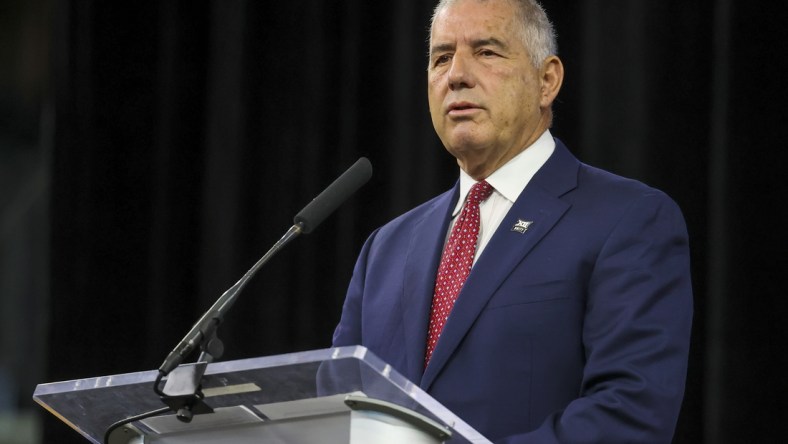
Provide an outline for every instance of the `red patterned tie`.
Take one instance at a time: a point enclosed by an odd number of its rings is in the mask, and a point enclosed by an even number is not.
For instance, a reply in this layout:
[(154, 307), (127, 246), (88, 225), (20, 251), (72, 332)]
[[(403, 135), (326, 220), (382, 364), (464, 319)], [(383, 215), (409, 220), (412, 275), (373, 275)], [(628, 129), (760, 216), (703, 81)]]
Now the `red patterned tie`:
[(442, 255), (436, 279), (427, 342), (425, 358), (425, 368), (429, 361), (451, 310), (470, 272), (475, 254), (480, 225), (480, 217), (479, 204), (485, 200), (491, 195), (493, 188), (485, 180), (475, 184), (471, 189), (467, 200), (457, 221), (452, 230)]

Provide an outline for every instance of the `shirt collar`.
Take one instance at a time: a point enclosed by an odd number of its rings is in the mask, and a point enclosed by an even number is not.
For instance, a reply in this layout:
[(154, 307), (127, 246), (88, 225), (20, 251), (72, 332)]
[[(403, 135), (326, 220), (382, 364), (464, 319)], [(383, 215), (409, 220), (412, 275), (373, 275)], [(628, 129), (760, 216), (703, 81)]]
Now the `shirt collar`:
[[(494, 192), (500, 195), (512, 203), (516, 200), (536, 173), (552, 154), (555, 148), (555, 142), (549, 130), (546, 130), (535, 142), (495, 171), (485, 180), (494, 188)], [(456, 216), (460, 211), (471, 188), (477, 182), (461, 169), (460, 174), (460, 195), (452, 215)]]

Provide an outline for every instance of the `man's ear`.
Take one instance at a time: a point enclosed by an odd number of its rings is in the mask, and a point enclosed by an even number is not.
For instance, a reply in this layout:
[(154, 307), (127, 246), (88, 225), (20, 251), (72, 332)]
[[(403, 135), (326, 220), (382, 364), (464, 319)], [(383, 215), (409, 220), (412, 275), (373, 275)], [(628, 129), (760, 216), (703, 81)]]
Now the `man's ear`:
[(540, 106), (543, 108), (549, 108), (559, 92), (562, 85), (564, 74), (564, 69), (561, 61), (557, 56), (553, 55), (545, 59), (540, 72), (541, 84)]

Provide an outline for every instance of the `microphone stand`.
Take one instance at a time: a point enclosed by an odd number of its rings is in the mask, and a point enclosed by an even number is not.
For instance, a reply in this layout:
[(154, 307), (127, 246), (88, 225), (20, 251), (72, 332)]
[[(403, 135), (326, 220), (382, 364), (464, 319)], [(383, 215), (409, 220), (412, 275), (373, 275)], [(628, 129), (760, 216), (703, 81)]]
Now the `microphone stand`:
[[(302, 224), (296, 223), (232, 286), (207, 310), (165, 360), (159, 368), (159, 373), (154, 383), (154, 390), (177, 414), (178, 419), (189, 423), (194, 413), (201, 413), (205, 406), (201, 401), (200, 382), (208, 363), (221, 358), (224, 351), (223, 343), (217, 336), (217, 329), (226, 314), (236, 301), (241, 291), (261, 267), (265, 264), (282, 248), (303, 232)], [(198, 348), (202, 351), (194, 368), (186, 368), (182, 371), (174, 372), (185, 358)], [(162, 379), (169, 374), (164, 390), (160, 388)], [(195, 411), (195, 407), (199, 407), (199, 411)]]
[[(188, 424), (193, 418), (194, 414), (212, 413), (213, 409), (203, 402), (204, 397), (201, 385), (203, 375), (209, 363), (220, 358), (224, 351), (223, 343), (217, 336), (217, 329), (227, 312), (236, 301), (241, 291), (260, 268), (272, 258), (277, 252), (303, 232), (303, 223), (297, 222), (232, 286), (224, 292), (218, 300), (209, 308), (168, 356), (159, 368), (159, 372), (154, 383), (154, 391), (168, 407), (162, 408), (120, 420), (109, 426), (104, 435), (104, 444), (112, 444), (122, 442), (122, 427), (133, 422), (172, 411), (176, 413), (177, 419)], [(183, 360), (198, 347), (202, 352), (193, 366), (180, 366)], [(160, 388), (162, 379), (167, 376), (164, 388)]]
[[(113, 443), (121, 427), (132, 422), (171, 411), (176, 412), (176, 416), (180, 421), (189, 423), (195, 414), (210, 413), (214, 411), (203, 402), (204, 396), (201, 389), (202, 379), (208, 364), (221, 357), (224, 351), (224, 347), (216, 332), (225, 315), (236, 301), (241, 291), (260, 268), (270, 260), (277, 252), (302, 233), (309, 233), (318, 225), (348, 197), (362, 185), (368, 181), (372, 173), (372, 168), (368, 159), (362, 157), (297, 214), (294, 219), (294, 225), (232, 286), (209, 308), (165, 359), (154, 382), (154, 391), (168, 407), (152, 411), (116, 422), (107, 429), (104, 439), (105, 444)], [(202, 350), (195, 364), (191, 366), (180, 365), (188, 356), (198, 348)], [(166, 375), (167, 379), (162, 389), (160, 384)]]

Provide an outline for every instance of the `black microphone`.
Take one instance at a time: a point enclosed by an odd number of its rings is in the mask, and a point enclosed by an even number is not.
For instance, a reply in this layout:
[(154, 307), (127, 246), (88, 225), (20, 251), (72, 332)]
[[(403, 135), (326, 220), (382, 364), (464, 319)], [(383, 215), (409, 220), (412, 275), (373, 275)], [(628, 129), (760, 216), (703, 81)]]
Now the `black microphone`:
[(300, 226), (303, 232), (308, 234), (313, 230), (344, 201), (358, 189), (369, 180), (372, 174), (372, 167), (370, 162), (366, 157), (361, 157), (358, 161), (347, 170), (321, 193), (300, 211), (294, 218), (294, 223)]
[(234, 303), (238, 295), (248, 281), (269, 259), (294, 238), (302, 233), (309, 233), (342, 203), (371, 178), (372, 168), (369, 159), (362, 157), (297, 214), (294, 219), (294, 224), (285, 234), (242, 278), (226, 291), (200, 319), (170, 353), (159, 368), (159, 376), (155, 384), (155, 388), (158, 394), (158, 385), (162, 377), (167, 375), (198, 347), (201, 347), (210, 359), (218, 358), (224, 348), (215, 336), (216, 329), (223, 319), (224, 315)]

